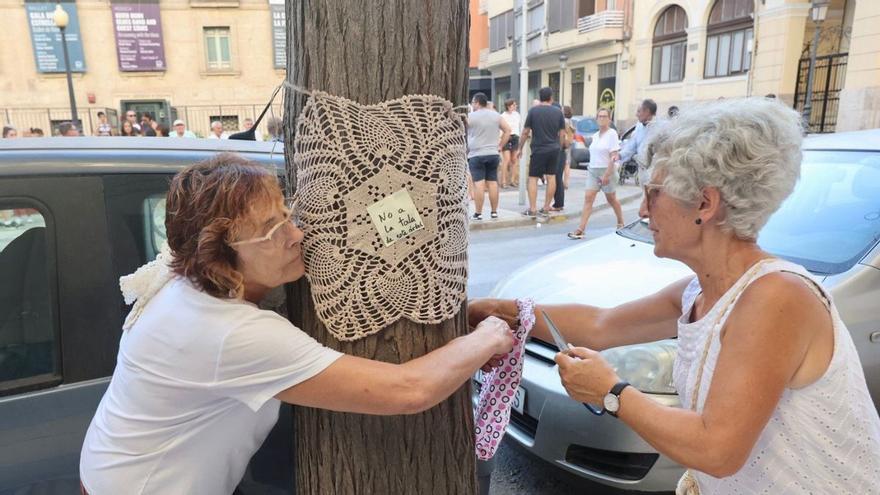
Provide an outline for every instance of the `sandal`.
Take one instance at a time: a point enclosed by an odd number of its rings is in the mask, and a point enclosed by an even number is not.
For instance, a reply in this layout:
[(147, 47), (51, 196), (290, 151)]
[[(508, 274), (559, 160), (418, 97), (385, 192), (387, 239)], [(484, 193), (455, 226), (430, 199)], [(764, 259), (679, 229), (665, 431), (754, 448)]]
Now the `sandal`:
[(493, 211), (490, 213), (490, 217), (493, 219), (497, 219), (498, 218), (498, 214), (497, 211)]
[(564, 211), (564, 207), (553, 207), (549, 210), (552, 212), (560, 212)]
[(579, 229), (576, 230), (567, 234), (568, 238), (574, 240), (578, 240), (583, 239), (584, 235), (583, 231)]
[(624, 226), (624, 224), (622, 223), (620, 223), (616, 225), (616, 229), (619, 230), (623, 228)]
[(537, 213), (533, 211), (529, 210), (526, 210), (522, 212), (522, 215), (527, 217), (534, 218), (537, 216)]

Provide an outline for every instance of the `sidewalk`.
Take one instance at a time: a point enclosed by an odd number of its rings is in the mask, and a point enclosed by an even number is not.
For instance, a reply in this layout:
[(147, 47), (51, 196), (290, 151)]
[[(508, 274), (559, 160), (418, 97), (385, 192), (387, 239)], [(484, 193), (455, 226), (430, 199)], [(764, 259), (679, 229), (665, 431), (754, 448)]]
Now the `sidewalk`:
[[(490, 206), (487, 193), (484, 200), (483, 212), (483, 220), (473, 220), (474, 202), (470, 200), (468, 210), (470, 230), (478, 230), (525, 226), (534, 226), (536, 222), (547, 223), (563, 222), (573, 218), (579, 218), (583, 209), (587, 170), (572, 169), (568, 188), (565, 193), (565, 208), (563, 212), (551, 213), (549, 219), (535, 219), (521, 215), (523, 211), (528, 209), (528, 201), (527, 196), (523, 205), (519, 205), (519, 191), (515, 188), (503, 189), (499, 195), (498, 219), (490, 219)], [(624, 186), (618, 185), (616, 191), (618, 199), (624, 204), (642, 199), (642, 188), (633, 185), (631, 180)], [(601, 211), (610, 207), (606, 202), (604, 193), (598, 193), (593, 208), (594, 212)], [(543, 204), (545, 188), (539, 181), (537, 199), (537, 208), (540, 209)]]

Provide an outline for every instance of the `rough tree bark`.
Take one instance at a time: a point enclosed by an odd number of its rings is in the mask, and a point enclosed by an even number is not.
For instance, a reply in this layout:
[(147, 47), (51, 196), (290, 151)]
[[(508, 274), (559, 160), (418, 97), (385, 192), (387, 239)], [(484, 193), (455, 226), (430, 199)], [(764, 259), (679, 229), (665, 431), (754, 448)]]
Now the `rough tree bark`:
[[(367, 105), (407, 94), (435, 94), (458, 104), (466, 103), (469, 14), (467, 0), (288, 0), (286, 7), (288, 50), (288, 81), (302, 88), (323, 90)], [(448, 400), (424, 413), (410, 416), (382, 417), (337, 413), (307, 408), (295, 409), (296, 484), (297, 494), (470, 494), (476, 492), (472, 405), (468, 386), (464, 386)], [(359, 341), (344, 344), (333, 338), (316, 317), (307, 282), (302, 281), (290, 291), (292, 321), (322, 343), (349, 354), (396, 363), (403, 362), (424, 354), (467, 332), (465, 304), (457, 317), (437, 325), (420, 325), (405, 320)], [(284, 123), (288, 171), (291, 175), (294, 124), (305, 102), (305, 98), (288, 90)]]

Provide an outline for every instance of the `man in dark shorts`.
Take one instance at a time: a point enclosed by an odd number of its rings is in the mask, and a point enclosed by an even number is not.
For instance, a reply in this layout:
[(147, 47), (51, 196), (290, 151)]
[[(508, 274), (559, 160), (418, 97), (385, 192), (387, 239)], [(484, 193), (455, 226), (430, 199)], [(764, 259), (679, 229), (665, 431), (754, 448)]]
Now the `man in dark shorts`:
[[(554, 197), (556, 185), (556, 169), (564, 137), (565, 121), (562, 111), (553, 105), (553, 90), (549, 86), (539, 89), (539, 104), (532, 107), (529, 111), (525, 121), (520, 141), (520, 153), (531, 136), (532, 140), (529, 167), (528, 187), (529, 209), (523, 212), (524, 216), (534, 217), (541, 216), (545, 217), (549, 215), (550, 205)], [(547, 184), (543, 206), (540, 210), (536, 210), (538, 179), (543, 176)]]
[(468, 156), (469, 171), (474, 183), (474, 197), (475, 209), (472, 220), (482, 220), (482, 212), (485, 192), (488, 188), (491, 209), (490, 213), (492, 220), (498, 217), (497, 210), (499, 198), (498, 183), (498, 167), (500, 160), (500, 151), (506, 144), (510, 135), (510, 128), (500, 114), (488, 107), (488, 101), (486, 95), (482, 93), (475, 93), (472, 99), (473, 112), (469, 113), (467, 122)]

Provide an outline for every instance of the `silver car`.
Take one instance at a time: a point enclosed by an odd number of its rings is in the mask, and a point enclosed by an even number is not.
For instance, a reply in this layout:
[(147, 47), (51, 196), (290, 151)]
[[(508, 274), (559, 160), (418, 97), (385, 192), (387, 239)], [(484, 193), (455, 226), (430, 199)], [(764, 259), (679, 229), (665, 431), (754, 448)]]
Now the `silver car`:
[[(794, 191), (761, 232), (758, 243), (771, 253), (805, 266), (830, 290), (856, 344), (875, 405), (880, 402), (880, 242), (880, 129), (810, 137), (805, 142), (801, 178)], [(527, 346), (523, 383), (506, 435), (533, 454), (572, 473), (594, 481), (624, 489), (650, 491), (672, 491), (684, 469), (654, 449), (623, 423), (608, 415), (595, 416), (567, 396), (561, 384), (553, 358), (558, 349), (552, 344), (533, 339)], [(680, 262), (654, 257), (650, 232), (644, 221), (638, 221), (614, 233), (551, 255), (510, 275), (493, 290), (489, 297), (509, 298), (529, 296), (541, 303), (584, 303), (609, 308), (649, 294), (693, 273)], [(605, 350), (603, 354), (622, 377), (663, 405), (680, 406), (672, 381), (672, 368), (677, 346), (675, 339)]]

